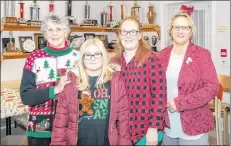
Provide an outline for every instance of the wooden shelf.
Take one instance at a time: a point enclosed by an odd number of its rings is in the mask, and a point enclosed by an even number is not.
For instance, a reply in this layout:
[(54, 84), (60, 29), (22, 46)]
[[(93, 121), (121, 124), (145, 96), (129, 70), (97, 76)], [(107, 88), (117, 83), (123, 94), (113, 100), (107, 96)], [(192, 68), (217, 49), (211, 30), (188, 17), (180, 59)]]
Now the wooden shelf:
[(3, 54), (3, 60), (8, 59), (18, 59), (27, 58), (28, 57), (30, 53), (15, 52), (7, 52)]
[[(82, 27), (78, 26), (71, 26), (71, 31), (74, 32), (114, 32), (118, 31), (118, 28), (112, 28), (97, 26), (86, 26)], [(0, 30), (2, 31), (40, 31), (40, 25), (26, 25), (10, 24), (6, 24), (8, 25), (4, 25), (4, 28)], [(156, 31), (159, 35), (160, 33), (160, 27), (158, 26), (146, 26), (141, 28), (141, 30), (144, 32), (151, 32)]]
[[(1, 61), (8, 59), (21, 59), (26, 58), (31, 54), (29, 53), (15, 52), (7, 52), (2, 55), (1, 56)], [(108, 52), (112, 52), (115, 50), (111, 49), (107, 49)]]
[[(118, 28), (113, 28), (97, 26), (82, 26), (84, 27), (78, 26), (73, 26), (72, 24), (71, 29), (71, 31), (74, 32), (113, 32), (117, 34), (118, 34), (119, 30)], [(7, 24), (2, 27), (1, 26), (1, 31), (30, 31), (34, 32), (36, 31), (40, 31), (40, 25), (27, 25), (11, 24)], [(8, 53), (4, 53), (3, 56), (1, 59), (2, 61), (2, 58), (5, 59), (14, 59), (27, 58), (30, 53), (14, 52), (6, 52)], [(158, 26), (145, 26), (140, 29), (144, 32), (152, 32), (156, 31), (158, 34), (160, 39), (160, 27)], [(113, 49), (107, 49), (108, 52), (113, 52)]]

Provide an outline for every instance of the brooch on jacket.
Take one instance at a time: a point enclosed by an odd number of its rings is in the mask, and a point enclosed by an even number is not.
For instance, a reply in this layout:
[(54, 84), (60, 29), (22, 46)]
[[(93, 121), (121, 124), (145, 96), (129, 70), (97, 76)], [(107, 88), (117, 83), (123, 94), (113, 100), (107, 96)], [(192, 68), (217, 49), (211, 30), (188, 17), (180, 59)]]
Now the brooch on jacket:
[(190, 57), (188, 57), (186, 61), (186, 64), (190, 64), (188, 63), (192, 62), (192, 58)]

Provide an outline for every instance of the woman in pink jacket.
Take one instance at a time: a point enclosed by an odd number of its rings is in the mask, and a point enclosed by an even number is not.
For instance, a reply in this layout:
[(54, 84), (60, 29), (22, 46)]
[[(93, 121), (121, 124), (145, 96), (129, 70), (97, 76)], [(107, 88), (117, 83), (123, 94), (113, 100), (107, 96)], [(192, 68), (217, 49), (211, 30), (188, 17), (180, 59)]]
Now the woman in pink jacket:
[(73, 73), (69, 74), (69, 78), (72, 82), (66, 85), (63, 92), (61, 92), (58, 98), (58, 103), (53, 127), (51, 145), (130, 145), (131, 143), (129, 137), (128, 128), (128, 103), (125, 89), (123, 81), (122, 81), (118, 72), (114, 72), (109, 66), (109, 61), (106, 50), (103, 43), (98, 39), (89, 39), (84, 42), (80, 49), (80, 59), (78, 65), (78, 78)]
[(165, 127), (165, 136), (163, 142), (166, 145), (208, 145), (208, 132), (214, 128), (212, 117), (208, 104), (217, 94), (219, 90), (219, 84), (215, 68), (214, 67), (209, 50), (203, 48), (194, 44), (190, 41), (192, 36), (195, 34), (195, 27), (191, 18), (187, 15), (174, 15), (169, 25), (169, 33), (173, 40), (173, 44), (163, 49), (160, 53), (160, 55), (163, 61), (163, 66), (166, 71), (167, 86), (168, 112), (168, 116), (170, 124), (170, 128)]

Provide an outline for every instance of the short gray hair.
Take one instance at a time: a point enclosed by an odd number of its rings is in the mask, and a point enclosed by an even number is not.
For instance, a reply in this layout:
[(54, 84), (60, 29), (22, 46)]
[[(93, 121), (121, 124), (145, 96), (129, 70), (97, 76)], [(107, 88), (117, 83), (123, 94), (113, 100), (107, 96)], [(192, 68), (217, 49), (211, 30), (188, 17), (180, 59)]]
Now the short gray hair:
[(45, 35), (44, 35), (46, 31), (47, 23), (49, 23), (50, 22), (55, 24), (64, 26), (65, 32), (66, 30), (67, 36), (66, 36), (67, 38), (70, 32), (70, 29), (69, 22), (67, 18), (63, 17), (52, 12), (53, 13), (49, 13), (49, 15), (44, 18), (42, 22), (40, 30), (45, 38)]

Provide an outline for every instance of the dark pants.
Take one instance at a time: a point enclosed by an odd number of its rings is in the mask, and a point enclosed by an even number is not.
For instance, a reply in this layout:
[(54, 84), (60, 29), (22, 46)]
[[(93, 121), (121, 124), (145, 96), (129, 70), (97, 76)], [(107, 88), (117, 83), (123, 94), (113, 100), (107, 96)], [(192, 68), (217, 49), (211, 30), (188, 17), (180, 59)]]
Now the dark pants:
[(28, 141), (28, 146), (49, 146), (51, 142), (51, 138), (41, 138), (29, 137), (30, 136), (27, 137)]

